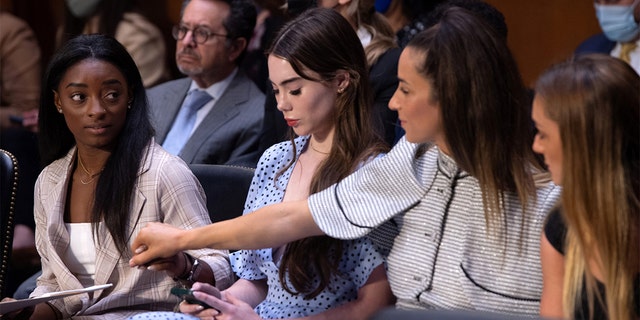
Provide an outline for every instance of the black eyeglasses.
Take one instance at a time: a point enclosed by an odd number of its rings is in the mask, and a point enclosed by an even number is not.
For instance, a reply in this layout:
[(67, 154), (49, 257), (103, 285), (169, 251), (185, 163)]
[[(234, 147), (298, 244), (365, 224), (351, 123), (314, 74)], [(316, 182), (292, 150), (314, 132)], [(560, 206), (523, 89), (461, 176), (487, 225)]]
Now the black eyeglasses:
[(172, 35), (175, 40), (182, 40), (186, 35), (189, 31), (192, 31), (192, 37), (194, 41), (198, 44), (204, 44), (210, 37), (214, 36), (218, 36), (227, 38), (229, 36), (224, 34), (214, 33), (205, 28), (199, 26), (193, 29), (190, 29), (183, 25), (175, 25), (172, 30)]

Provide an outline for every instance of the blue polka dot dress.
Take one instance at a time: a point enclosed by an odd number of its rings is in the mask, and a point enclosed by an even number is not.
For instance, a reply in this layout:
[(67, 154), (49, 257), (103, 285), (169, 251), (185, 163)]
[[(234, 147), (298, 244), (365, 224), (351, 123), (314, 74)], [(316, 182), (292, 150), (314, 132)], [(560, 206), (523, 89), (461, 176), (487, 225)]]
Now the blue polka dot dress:
[[(278, 277), (279, 265), (273, 262), (272, 249), (250, 250), (243, 250), (233, 253), (230, 257), (233, 270), (241, 279), (252, 280), (266, 279), (269, 287), (266, 299), (256, 307), (256, 312), (263, 318), (294, 318), (316, 314), (356, 299), (358, 291), (366, 282), (372, 271), (384, 261), (382, 256), (370, 240), (366, 238), (343, 241), (343, 254), (339, 264), (339, 275), (335, 276), (327, 287), (317, 296), (310, 300), (305, 300), (303, 294), (293, 295), (284, 290)], [(245, 215), (263, 206), (281, 202), (292, 171), (293, 165), (289, 168), (274, 181), (276, 174), (290, 162), (293, 156), (293, 150), (291, 142), (283, 142), (269, 148), (262, 156), (258, 164), (249, 192), (245, 206)], [(295, 140), (297, 155), (304, 149), (308, 141), (308, 137), (300, 137)], [(289, 284), (288, 288), (294, 288)]]
[(199, 318), (184, 314), (172, 312), (148, 312), (142, 313), (128, 318), (128, 320), (199, 320)]

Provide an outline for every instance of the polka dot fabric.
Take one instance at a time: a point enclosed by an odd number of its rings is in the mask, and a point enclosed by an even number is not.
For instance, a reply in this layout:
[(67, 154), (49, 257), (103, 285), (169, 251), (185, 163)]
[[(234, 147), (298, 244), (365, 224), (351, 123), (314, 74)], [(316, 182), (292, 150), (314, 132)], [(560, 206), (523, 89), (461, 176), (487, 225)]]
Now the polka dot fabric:
[(199, 318), (184, 314), (172, 312), (147, 312), (130, 317), (128, 320), (149, 320), (147, 319), (156, 320), (198, 320)]
[[(230, 258), (233, 270), (240, 278), (248, 280), (266, 279), (269, 286), (268, 294), (265, 300), (256, 307), (256, 311), (262, 318), (292, 318), (313, 315), (356, 299), (359, 288), (363, 286), (373, 269), (383, 263), (383, 258), (369, 239), (363, 238), (344, 242), (344, 250), (339, 266), (339, 275), (334, 277), (328, 287), (312, 300), (304, 300), (303, 295), (291, 295), (281, 286), (278, 275), (278, 265), (272, 261), (272, 249), (250, 250), (243, 250), (233, 253)], [(290, 162), (293, 156), (293, 150), (291, 142), (284, 142), (273, 146), (264, 153), (259, 162), (250, 188), (245, 207), (245, 214), (269, 204), (281, 202), (293, 167), (289, 168), (274, 182), (275, 175)], [(305, 149), (309, 137), (300, 137), (295, 140), (297, 156)]]
[[(303, 295), (290, 295), (281, 285), (278, 275), (278, 266), (271, 259), (271, 249), (253, 250), (245, 250), (234, 253), (231, 258), (232, 266), (240, 278), (248, 280), (267, 279), (269, 290), (266, 299), (256, 307), (256, 311), (262, 318), (286, 318), (313, 315), (356, 299), (359, 288), (363, 286), (373, 269), (384, 262), (382, 258), (368, 238), (344, 242), (344, 251), (339, 268), (340, 275), (333, 278), (331, 283), (321, 294), (310, 300), (304, 300)], [(315, 287), (318, 282), (314, 282)]]

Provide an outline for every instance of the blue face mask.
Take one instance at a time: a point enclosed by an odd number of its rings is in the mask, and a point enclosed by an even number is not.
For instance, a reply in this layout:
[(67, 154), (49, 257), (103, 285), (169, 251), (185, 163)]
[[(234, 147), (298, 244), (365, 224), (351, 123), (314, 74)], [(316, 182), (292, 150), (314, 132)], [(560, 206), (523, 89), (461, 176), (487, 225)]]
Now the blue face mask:
[(375, 6), (376, 11), (384, 14), (388, 9), (392, 1), (393, 0), (375, 0), (374, 6)]
[(617, 42), (628, 42), (635, 39), (640, 33), (640, 25), (635, 21), (634, 14), (634, 9), (640, 2), (637, 0), (632, 4), (627, 6), (625, 5), (606, 5), (594, 4), (597, 18), (604, 33), (608, 39)]

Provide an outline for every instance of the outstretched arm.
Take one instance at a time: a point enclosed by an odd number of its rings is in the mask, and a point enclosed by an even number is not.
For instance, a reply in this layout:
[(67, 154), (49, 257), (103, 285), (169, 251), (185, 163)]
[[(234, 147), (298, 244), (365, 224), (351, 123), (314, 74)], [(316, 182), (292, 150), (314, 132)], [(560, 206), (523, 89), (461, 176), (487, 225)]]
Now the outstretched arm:
[(279, 203), (264, 207), (250, 214), (198, 228), (185, 230), (161, 223), (151, 223), (142, 229), (131, 246), (135, 256), (130, 260), (130, 267), (145, 266), (157, 259), (170, 257), (181, 251), (204, 248), (229, 249), (257, 249), (271, 247), (277, 247), (295, 240), (312, 236), (322, 235), (323, 233), (314, 221), (308, 206), (307, 200), (300, 201)]

